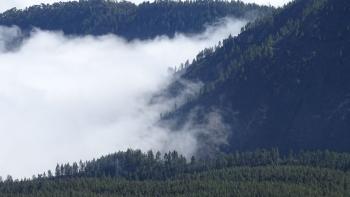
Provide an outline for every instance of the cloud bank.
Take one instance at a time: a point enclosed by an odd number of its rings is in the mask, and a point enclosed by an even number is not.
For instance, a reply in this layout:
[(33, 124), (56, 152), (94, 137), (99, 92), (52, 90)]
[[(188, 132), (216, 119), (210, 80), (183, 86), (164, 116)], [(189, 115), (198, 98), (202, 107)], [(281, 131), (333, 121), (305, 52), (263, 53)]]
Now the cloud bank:
[[(32, 5), (37, 5), (43, 3), (50, 3), (61, 2), (74, 1), (72, 0), (1, 0), (0, 7), (0, 12), (6, 11), (8, 9), (12, 9), (10, 8), (17, 7), (18, 9), (22, 9)], [(290, 2), (292, 0), (242, 0), (243, 2), (248, 3), (256, 3), (262, 5), (282, 6), (286, 3)], [(130, 0), (130, 1), (135, 3), (138, 4), (143, 2), (143, 0)]]
[(20, 30), (15, 27), (10, 28), (0, 27), (0, 133), (1, 137), (0, 146), (0, 175), (4, 177), (8, 174), (18, 177), (28, 177), (54, 167), (57, 162), (61, 163), (92, 159), (108, 153), (129, 148), (148, 150), (163, 150), (175, 149), (186, 155), (193, 154), (197, 147), (195, 133), (186, 131), (172, 132), (168, 129), (156, 126), (160, 113), (167, 110), (170, 106), (169, 102), (164, 102), (149, 106), (150, 96), (165, 86), (172, 77), (168, 67), (173, 67), (194, 57), (200, 50), (216, 44), (230, 34), (234, 35), (238, 34), (245, 21), (226, 19), (216, 27), (209, 27), (203, 34), (191, 36), (177, 35), (172, 39), (165, 37), (158, 37), (153, 40), (126, 42), (122, 38), (112, 35), (108, 35), (97, 37), (88, 36), (82, 37), (66, 37), (61, 33), (36, 30), (22, 44), (19, 48), (13, 51), (6, 51), (7, 42), (20, 35)]

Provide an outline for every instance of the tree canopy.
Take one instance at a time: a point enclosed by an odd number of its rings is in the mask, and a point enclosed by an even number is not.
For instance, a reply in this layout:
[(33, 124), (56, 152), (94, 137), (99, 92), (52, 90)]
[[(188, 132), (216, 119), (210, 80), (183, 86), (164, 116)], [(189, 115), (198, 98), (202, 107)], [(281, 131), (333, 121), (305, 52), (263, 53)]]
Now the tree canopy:
[(81, 0), (78, 2), (74, 1), (70, 2), (62, 2), (51, 4), (44, 4), (32, 6), (22, 10), (12, 9), (0, 14), (0, 25), (5, 25), (9, 26), (16, 25), (26, 30), (30, 30), (34, 27), (40, 28), (46, 30), (51, 30), (62, 31), (66, 34), (85, 35), (87, 34), (98, 35), (113, 33), (128, 39), (147, 39), (162, 35), (173, 37), (176, 32), (183, 33), (197, 33), (204, 30), (206, 24), (210, 24), (215, 22), (219, 19), (225, 17), (246, 18), (250, 19), (270, 13), (273, 9), (272, 7), (260, 6), (253, 4), (245, 4), (239, 1), (221, 1), (207, 0), (185, 1), (174, 1), (164, 0), (152, 2), (145, 2), (138, 5), (125, 1)]
[[(330, 149), (337, 151), (350, 151), (350, 66), (350, 20), (350, 2), (345, 0), (334, 1), (330, 0), (299, 0), (288, 4), (285, 8), (277, 10), (272, 15), (248, 24), (239, 36), (226, 38), (222, 43), (213, 49), (203, 50), (189, 66), (179, 72), (182, 76), (180, 80), (201, 81), (204, 85), (199, 94), (192, 98), (187, 103), (168, 113), (163, 119), (172, 119), (178, 122), (179, 128), (187, 120), (196, 114), (200, 122), (203, 114), (209, 113), (211, 109), (221, 112), (224, 122), (230, 126), (229, 146), (220, 149), (225, 151), (238, 150), (252, 150), (256, 148), (266, 148), (277, 147), (282, 151), (287, 152), (291, 149), (300, 150)], [(182, 89), (181, 83), (174, 82), (169, 88), (173, 94)], [(197, 109), (202, 109), (197, 113), (193, 113)]]
[(138, 150), (130, 150), (109, 155), (95, 160), (70, 164), (56, 165), (56, 176), (51, 175), (50, 171), (27, 180), (14, 180), (10, 177), (0, 183), (0, 194), (5, 197), (20, 196), (36, 197), (47, 196), (92, 196), (106, 197), (111, 196), (234, 196), (345, 196), (350, 192), (350, 173), (350, 155), (326, 151), (291, 153), (281, 156), (276, 148), (271, 150), (258, 150), (251, 152), (237, 152), (230, 154), (219, 155), (215, 158), (199, 159), (193, 157), (187, 160), (175, 151), (164, 154), (150, 152), (144, 153)]

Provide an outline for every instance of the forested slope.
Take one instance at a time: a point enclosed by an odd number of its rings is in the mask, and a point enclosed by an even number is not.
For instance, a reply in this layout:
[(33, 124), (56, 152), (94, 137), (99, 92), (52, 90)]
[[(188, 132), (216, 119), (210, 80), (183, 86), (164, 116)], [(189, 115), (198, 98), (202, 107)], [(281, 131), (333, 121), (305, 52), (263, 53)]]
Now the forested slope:
[[(164, 120), (176, 121), (178, 128), (188, 120), (201, 123), (205, 115), (214, 110), (222, 115), (224, 123), (230, 126), (229, 145), (219, 147), (227, 153), (219, 153), (214, 156), (185, 158), (174, 151), (166, 154), (130, 150), (109, 155), (91, 161), (57, 165), (55, 171), (49, 171), (39, 175), (30, 180), (13, 180), (11, 176), (0, 182), (0, 195), (5, 197), (76, 196), (106, 197), (113, 196), (285, 196), (350, 196), (350, 153), (339, 153), (327, 151), (329, 149), (341, 152), (350, 152), (350, 20), (350, 2), (346, 0), (297, 0), (281, 10), (276, 10), (272, 16), (261, 19), (248, 25), (238, 37), (229, 37), (213, 49), (207, 49), (198, 55), (193, 63), (178, 71), (182, 81), (200, 81), (205, 84), (197, 96), (189, 99), (187, 103), (162, 116)], [(174, 82), (169, 88), (174, 95), (183, 88), (183, 83)], [(98, 35), (103, 33), (82, 29), (78, 31), (64, 30), (69, 34), (89, 33)], [(144, 38), (158, 34), (151, 31), (144, 34), (136, 34), (128, 38)], [(56, 4), (57, 6), (90, 4), (97, 1), (83, 2), (78, 3)], [(5, 18), (14, 13), (14, 19), (19, 20), (16, 16), (29, 11), (10, 11)], [(257, 150), (257, 148), (270, 148), (276, 146), (280, 149)], [(298, 151), (302, 149), (310, 150), (319, 149), (323, 151)], [(150, 5), (168, 4), (165, 2), (158, 2)], [(235, 150), (256, 150), (252, 152), (247, 151), (241, 152)], [(42, 11), (45, 5), (36, 8)], [(132, 5), (123, 1), (121, 5)], [(291, 150), (297, 150), (295, 154)]]
[(183, 33), (198, 33), (204, 31), (205, 25), (215, 23), (219, 19), (225, 17), (234, 17), (242, 19), (252, 19), (270, 13), (273, 9), (272, 7), (260, 6), (253, 4), (245, 4), (241, 2), (231, 1), (215, 1), (209, 0), (187, 1), (165, 1), (145, 2), (138, 5), (125, 1), (118, 2), (99, 0), (82, 0), (77, 1), (55, 3), (51, 5), (47, 4), (32, 6), (23, 10), (12, 9), (0, 14), (0, 25), (5, 25), (9, 26), (16, 25), (26, 30), (36, 27), (46, 30), (53, 30), (62, 31), (67, 34), (82, 35), (90, 34), (95, 35), (101, 35), (111, 33), (116, 34), (128, 39), (143, 39), (152, 38), (156, 36), (166, 35), (170, 37), (174, 36), (176, 32)]
[[(215, 50), (208, 49), (199, 54), (193, 63), (181, 71), (182, 79), (204, 82), (204, 86), (199, 94), (181, 107), (168, 114), (164, 119), (178, 120), (178, 126), (196, 114), (200, 123), (202, 115), (214, 110), (221, 112), (225, 122), (231, 126), (230, 131), (229, 146), (222, 148), (228, 151), (233, 150), (246, 150), (260, 148), (278, 147), (282, 151), (287, 152), (291, 149), (297, 150), (328, 149), (339, 151), (350, 151), (350, 20), (350, 2), (346, 0), (299, 0), (289, 4), (284, 10), (278, 10), (271, 16), (247, 25), (244, 31), (237, 37), (225, 39)], [(179, 83), (174, 83), (171, 87), (172, 92), (177, 89), (183, 89)]]
[[(214, 159), (198, 160), (192, 158), (190, 162), (175, 152), (171, 152), (161, 156), (150, 152), (144, 154), (139, 151), (128, 150), (128, 151), (109, 155), (100, 159), (71, 165), (66, 164), (61, 168), (56, 168), (56, 176), (50, 175), (40, 175), (32, 180), (13, 181), (9, 178), (0, 184), (0, 196), (31, 196), (35, 197), (46, 196), (98, 196), (102, 197), (113, 196), (258, 196), (347, 196), (350, 191), (350, 155), (326, 151), (312, 152), (303, 152), (286, 156), (280, 156), (277, 150), (259, 150), (252, 152), (245, 152), (218, 156)], [(118, 175), (114, 172), (123, 172)]]

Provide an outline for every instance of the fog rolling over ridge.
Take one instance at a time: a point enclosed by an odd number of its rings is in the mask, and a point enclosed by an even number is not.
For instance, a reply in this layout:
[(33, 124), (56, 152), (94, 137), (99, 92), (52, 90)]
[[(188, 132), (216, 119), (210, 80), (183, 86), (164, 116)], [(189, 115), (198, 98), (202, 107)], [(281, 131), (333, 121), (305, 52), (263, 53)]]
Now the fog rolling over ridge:
[[(70, 162), (90, 159), (112, 152), (129, 148), (147, 150), (151, 149), (165, 151), (175, 149), (186, 155), (192, 155), (196, 150), (196, 133), (201, 132), (189, 125), (186, 130), (174, 133), (165, 128), (155, 126), (160, 114), (174, 106), (170, 101), (157, 103), (153, 105), (148, 104), (153, 94), (170, 82), (172, 76), (168, 68), (176, 66), (196, 56), (199, 51), (207, 47), (213, 46), (230, 34), (234, 35), (238, 34), (241, 28), (246, 22), (233, 19), (225, 19), (214, 27), (208, 27), (206, 31), (199, 35), (187, 36), (180, 34), (171, 39), (164, 37), (158, 37), (153, 40), (125, 42), (122, 38), (112, 35), (108, 35), (97, 37), (88, 36), (82, 37), (67, 37), (59, 32), (50, 32), (38, 30), (32, 32), (29, 38), (25, 39), (19, 48), (9, 51), (5, 50), (9, 40), (15, 40), (20, 34), (20, 30), (15, 27), (0, 27), (0, 133), (1, 137), (0, 150), (0, 176), (10, 174), (17, 178), (30, 176), (37, 173), (41, 173), (44, 169), (52, 169), (57, 163)], [(195, 91), (199, 84), (192, 84), (191, 90)], [(202, 124), (200, 130), (205, 130)]]

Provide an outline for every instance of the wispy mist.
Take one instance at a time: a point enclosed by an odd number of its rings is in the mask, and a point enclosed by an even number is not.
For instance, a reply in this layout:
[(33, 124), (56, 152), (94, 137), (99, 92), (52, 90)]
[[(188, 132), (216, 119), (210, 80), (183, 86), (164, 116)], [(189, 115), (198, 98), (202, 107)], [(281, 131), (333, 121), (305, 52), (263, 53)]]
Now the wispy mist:
[(14, 45), (15, 42), (16, 44), (16, 40), (17, 40), (21, 37), (21, 33), (20, 29), (16, 28), (4, 28), (0, 26), (0, 53), (8, 51), (11, 47), (9, 46)]
[(1, 137), (0, 148), (0, 175), (4, 176), (10, 174), (16, 177), (30, 176), (54, 167), (58, 163), (90, 159), (112, 152), (129, 148), (149, 149), (166, 151), (172, 149), (176, 149), (186, 155), (192, 155), (196, 150), (197, 139), (193, 132), (186, 131), (172, 132), (168, 129), (155, 126), (161, 112), (171, 107), (170, 101), (149, 105), (151, 96), (165, 86), (171, 78), (170, 68), (194, 57), (198, 52), (206, 47), (212, 46), (230, 34), (238, 34), (245, 21), (227, 19), (215, 27), (208, 27), (207, 31), (200, 35), (190, 36), (179, 34), (173, 40), (166, 37), (159, 37), (153, 40), (126, 42), (121, 38), (111, 35), (96, 37), (89, 36), (81, 37), (67, 37), (59, 32), (50, 32), (38, 30), (32, 32), (30, 37), (26, 39), (18, 49), (6, 52), (7, 41), (15, 39), (21, 32), (17, 28), (0, 27), (0, 133)]

